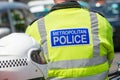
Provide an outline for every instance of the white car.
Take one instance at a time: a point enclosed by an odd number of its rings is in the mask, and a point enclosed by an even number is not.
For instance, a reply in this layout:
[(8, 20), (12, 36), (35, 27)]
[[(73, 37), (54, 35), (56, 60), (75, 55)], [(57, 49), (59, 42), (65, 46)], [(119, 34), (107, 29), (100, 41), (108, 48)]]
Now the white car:
[(46, 64), (41, 64), (40, 59), (40, 47), (39, 45), (34, 39), (27, 35), (23, 33), (11, 33), (13, 34), (9, 34), (9, 35), (4, 37), (0, 39), (0, 80), (42, 80), (46, 79), (47, 75), (47, 71)]

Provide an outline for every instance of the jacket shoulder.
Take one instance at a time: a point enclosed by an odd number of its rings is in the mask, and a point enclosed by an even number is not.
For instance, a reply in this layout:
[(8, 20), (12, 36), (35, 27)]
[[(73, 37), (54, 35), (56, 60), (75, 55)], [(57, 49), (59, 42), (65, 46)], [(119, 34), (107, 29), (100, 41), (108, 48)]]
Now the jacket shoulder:
[(29, 24), (30, 26), (39, 19), (36, 19), (34, 20)]

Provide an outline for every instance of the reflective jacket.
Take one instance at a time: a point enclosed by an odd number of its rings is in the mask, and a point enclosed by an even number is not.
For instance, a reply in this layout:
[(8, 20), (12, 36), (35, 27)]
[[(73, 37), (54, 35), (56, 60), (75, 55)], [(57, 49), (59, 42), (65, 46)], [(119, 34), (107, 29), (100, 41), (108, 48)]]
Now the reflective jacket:
[(51, 10), (51, 12), (44, 17), (36, 21), (27, 28), (26, 33), (32, 36), (42, 47), (44, 51), (46, 59), (48, 62), (48, 75), (49, 79), (54, 80), (105, 80), (107, 77), (108, 72), (109, 68), (114, 56), (113, 42), (112, 37), (112, 28), (108, 21), (102, 16), (100, 14), (90, 11), (86, 9), (82, 9), (78, 3), (76, 2), (66, 2), (64, 3), (55, 5)]

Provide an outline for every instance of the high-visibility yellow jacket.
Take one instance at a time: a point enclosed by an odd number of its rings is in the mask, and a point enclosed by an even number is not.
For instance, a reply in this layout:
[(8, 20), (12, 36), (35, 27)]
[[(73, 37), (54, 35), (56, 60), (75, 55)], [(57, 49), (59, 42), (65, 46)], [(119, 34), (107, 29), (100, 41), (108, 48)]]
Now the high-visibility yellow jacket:
[(48, 14), (43, 18), (39, 19), (32, 24), (27, 28), (26, 33), (33, 37), (42, 47), (45, 54), (46, 59), (48, 63), (48, 75), (49, 79), (56, 80), (105, 80), (107, 77), (108, 72), (109, 68), (114, 56), (113, 42), (112, 37), (112, 28), (108, 21), (102, 16), (100, 14), (90, 11), (86, 9), (82, 9), (78, 3), (76, 2), (68, 2), (64, 3), (53, 6), (50, 13)]

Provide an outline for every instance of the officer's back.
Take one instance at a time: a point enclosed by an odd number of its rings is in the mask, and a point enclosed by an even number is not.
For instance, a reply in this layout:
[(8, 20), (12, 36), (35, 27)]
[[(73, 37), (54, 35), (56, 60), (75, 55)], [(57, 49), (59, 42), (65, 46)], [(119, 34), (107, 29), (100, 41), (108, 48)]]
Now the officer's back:
[(26, 33), (32, 36), (41, 45), (48, 64), (48, 79), (53, 80), (103, 80), (107, 79), (107, 75), (114, 55), (112, 36), (112, 27), (104, 17), (97, 13), (81, 8), (81, 6), (74, 0), (69, 1), (65, 0), (55, 0), (56, 5), (54, 5), (48, 15), (36, 21), (31, 25), (27, 29)]

